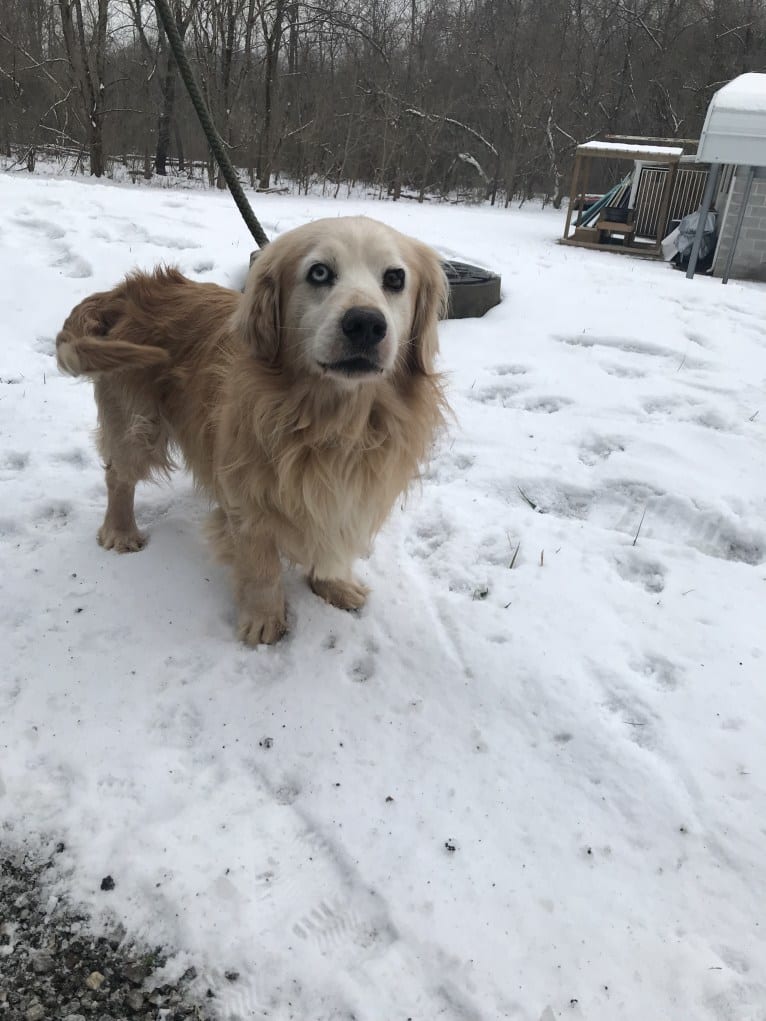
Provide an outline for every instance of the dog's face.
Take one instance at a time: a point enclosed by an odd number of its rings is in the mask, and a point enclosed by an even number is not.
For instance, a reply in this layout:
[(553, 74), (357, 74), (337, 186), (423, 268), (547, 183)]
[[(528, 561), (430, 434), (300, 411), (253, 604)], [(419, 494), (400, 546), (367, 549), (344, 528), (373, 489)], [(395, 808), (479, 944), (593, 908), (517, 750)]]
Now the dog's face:
[(408, 340), (418, 282), (416, 269), (407, 246), (389, 229), (375, 222), (356, 219), (339, 224), (340, 231), (330, 222), (312, 238), (297, 262), (293, 285), (285, 296), (286, 321), (292, 324), (298, 344), (297, 353), (306, 369), (346, 381), (360, 381), (391, 370), (399, 352)]
[(321, 220), (283, 235), (258, 255), (251, 272), (237, 320), (257, 356), (272, 362), (283, 359), (295, 369), (328, 379), (346, 388), (385, 377), (395, 370), (431, 372), (437, 344), (436, 325), (446, 302), (446, 281), (438, 257), (427, 247), (374, 220), (358, 217)]

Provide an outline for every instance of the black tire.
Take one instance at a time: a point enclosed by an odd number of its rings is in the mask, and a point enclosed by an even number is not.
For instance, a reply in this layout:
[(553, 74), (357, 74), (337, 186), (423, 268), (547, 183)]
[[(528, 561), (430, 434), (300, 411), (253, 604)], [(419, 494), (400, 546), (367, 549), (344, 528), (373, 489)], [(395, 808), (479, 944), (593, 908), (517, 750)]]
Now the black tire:
[(448, 318), (455, 319), (481, 317), (490, 309), (500, 303), (501, 277), (493, 272), (468, 264), (446, 260), (443, 264), (450, 286)]

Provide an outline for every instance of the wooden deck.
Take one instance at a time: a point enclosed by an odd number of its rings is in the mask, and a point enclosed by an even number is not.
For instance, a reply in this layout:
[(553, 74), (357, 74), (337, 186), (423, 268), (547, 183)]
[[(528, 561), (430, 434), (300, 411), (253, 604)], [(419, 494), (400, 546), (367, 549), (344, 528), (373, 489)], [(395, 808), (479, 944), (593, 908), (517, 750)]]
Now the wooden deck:
[(648, 245), (633, 244), (629, 246), (576, 240), (574, 237), (558, 239), (557, 244), (604, 252), (615, 253), (635, 257), (657, 260), (662, 260), (662, 251)]

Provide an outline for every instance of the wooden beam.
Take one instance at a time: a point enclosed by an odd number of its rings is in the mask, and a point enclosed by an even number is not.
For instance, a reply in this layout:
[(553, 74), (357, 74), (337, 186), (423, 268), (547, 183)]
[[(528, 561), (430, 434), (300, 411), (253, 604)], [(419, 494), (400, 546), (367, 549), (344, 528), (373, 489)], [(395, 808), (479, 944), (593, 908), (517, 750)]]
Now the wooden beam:
[(660, 257), (653, 246), (647, 246), (645, 251), (643, 247), (613, 245), (607, 244), (600, 244), (596, 242), (581, 242), (571, 238), (569, 239), (558, 239), (558, 244), (581, 248), (596, 251), (607, 252), (657, 261)]
[(651, 146), (634, 146), (615, 143), (605, 143), (601, 144), (590, 142), (577, 146), (576, 153), (584, 156), (616, 160), (642, 161), (646, 163), (665, 164), (677, 163), (682, 155), (682, 147), (666, 148)]
[(584, 200), (585, 196), (588, 192), (588, 186), (590, 174), (590, 162), (589, 158), (585, 157), (583, 159), (583, 184), (580, 190), (583, 200), (580, 205), (576, 222), (576, 227), (581, 226), (584, 212)]
[(634, 135), (606, 134), (604, 140), (634, 144), (647, 144), (652, 145), (663, 144), (669, 146), (683, 147), (688, 146), (698, 146), (700, 139), (656, 137), (652, 136), (647, 137)]
[(563, 237), (567, 238), (569, 234), (573, 209), (576, 198), (576, 189), (580, 172), (582, 160), (580, 156), (576, 154), (574, 164), (569, 204), (567, 212), (566, 223)]

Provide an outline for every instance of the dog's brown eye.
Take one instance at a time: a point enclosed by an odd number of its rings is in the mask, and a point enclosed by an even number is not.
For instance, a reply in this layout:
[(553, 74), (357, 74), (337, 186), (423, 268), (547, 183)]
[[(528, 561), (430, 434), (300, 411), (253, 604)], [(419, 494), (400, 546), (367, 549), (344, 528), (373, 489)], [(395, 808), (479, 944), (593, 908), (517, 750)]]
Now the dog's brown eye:
[(405, 273), (403, 269), (396, 268), (386, 270), (383, 277), (383, 284), (386, 289), (394, 291), (402, 291), (405, 281)]
[(332, 283), (335, 277), (334, 273), (326, 264), (316, 263), (309, 268), (307, 275), (307, 280), (311, 283), (317, 285), (327, 285)]

